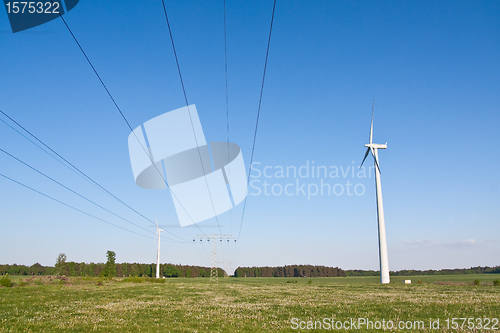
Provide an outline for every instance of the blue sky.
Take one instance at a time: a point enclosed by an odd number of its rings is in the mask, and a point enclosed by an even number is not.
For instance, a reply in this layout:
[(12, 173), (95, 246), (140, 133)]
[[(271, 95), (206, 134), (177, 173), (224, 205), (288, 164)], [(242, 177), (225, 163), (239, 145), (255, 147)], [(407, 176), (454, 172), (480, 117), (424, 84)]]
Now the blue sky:
[[(374, 142), (388, 144), (388, 149), (380, 152), (390, 269), (429, 269), (497, 265), (500, 246), (500, 184), (497, 170), (500, 160), (496, 150), (500, 112), (500, 5), (497, 1), (383, 2), (357, 1), (277, 2), (276, 12), (254, 160), (261, 172), (265, 166), (316, 166), (356, 168), (361, 161), (368, 138), (372, 100), (375, 95)], [(0, 108), (77, 166), (139, 212), (166, 225), (178, 224), (172, 200), (167, 191), (147, 190), (135, 186), (127, 148), (128, 129), (60, 19), (13, 35), (5, 11), (0, 10)], [(363, 195), (315, 195), (253, 195), (258, 191), (250, 189), (240, 241), (219, 250), (219, 260), (233, 260), (236, 266), (314, 264), (354, 269), (378, 269), (377, 233), (374, 178), (343, 177), (322, 179), (332, 186), (349, 182), (364, 187)], [(158, 115), (185, 105), (160, 0), (147, 4), (123, 0), (118, 8), (109, 3), (82, 2), (64, 16), (133, 128)], [(1, 178), (0, 263), (52, 265), (62, 251), (73, 261), (102, 262), (108, 249), (116, 252), (118, 262), (155, 262), (155, 240), (131, 234), (87, 217)], [(207, 141), (226, 141), (223, 20), (222, 1), (166, 2), (189, 103), (196, 104)], [(230, 128), (231, 141), (241, 146), (248, 169), (273, 1), (227, 2), (227, 32)], [(0, 122), (0, 147), (116, 213), (154, 232), (149, 223), (72, 173)], [(0, 158), (0, 172), (90, 213), (140, 233), (145, 232), (99, 210), (2, 154)], [(192, 245), (192, 237), (200, 233), (196, 228), (168, 228), (189, 243), (162, 243), (162, 262), (209, 265), (210, 244)], [(242, 205), (218, 217), (224, 233), (239, 233)], [(277, 189), (289, 183), (321, 184), (321, 178), (260, 178), (253, 183), (258, 188), (265, 180)], [(219, 231), (206, 226), (205, 234)], [(213, 219), (200, 225), (214, 225)]]

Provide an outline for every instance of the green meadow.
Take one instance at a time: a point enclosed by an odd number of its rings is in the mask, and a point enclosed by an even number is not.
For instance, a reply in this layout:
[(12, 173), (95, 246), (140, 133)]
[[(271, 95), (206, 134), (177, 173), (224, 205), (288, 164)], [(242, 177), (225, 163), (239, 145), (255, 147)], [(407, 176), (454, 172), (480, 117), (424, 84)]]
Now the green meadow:
[[(210, 283), (209, 278), (175, 278), (158, 280), (149, 278), (105, 279), (96, 278), (12, 277), (13, 287), (0, 287), (0, 332), (300, 332), (346, 331), (351, 332), (496, 332), (500, 331), (500, 324), (494, 322), (500, 318), (500, 287), (493, 282), (500, 279), (500, 274), (411, 276), (412, 285), (402, 284), (405, 277), (392, 277), (391, 285), (378, 284), (378, 277), (292, 278), (219, 278), (219, 283)], [(391, 321), (396, 327), (392, 329), (376, 329), (357, 325), (359, 318), (374, 322)], [(356, 328), (351, 327), (338, 329), (326, 328), (325, 322), (331, 324), (355, 321)], [(457, 330), (446, 326), (447, 318), (451, 327), (453, 318), (467, 318), (455, 320)], [(431, 328), (430, 318), (435, 323), (439, 317), (439, 328)], [(489, 329), (477, 328), (488, 323)], [(403, 329), (397, 327), (398, 323), (403, 323)]]

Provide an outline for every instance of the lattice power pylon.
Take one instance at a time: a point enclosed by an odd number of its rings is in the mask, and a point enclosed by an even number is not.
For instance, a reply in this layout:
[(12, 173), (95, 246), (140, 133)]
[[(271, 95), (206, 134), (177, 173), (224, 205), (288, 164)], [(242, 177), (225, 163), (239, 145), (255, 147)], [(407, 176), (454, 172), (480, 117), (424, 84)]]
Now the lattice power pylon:
[(205, 240), (212, 241), (212, 256), (211, 263), (210, 282), (218, 282), (218, 273), (217, 250), (217, 241), (228, 240), (232, 240), (236, 241), (236, 238), (230, 235), (220, 234), (207, 234), (205, 235), (198, 235), (193, 238), (194, 242), (197, 238), (201, 241)]

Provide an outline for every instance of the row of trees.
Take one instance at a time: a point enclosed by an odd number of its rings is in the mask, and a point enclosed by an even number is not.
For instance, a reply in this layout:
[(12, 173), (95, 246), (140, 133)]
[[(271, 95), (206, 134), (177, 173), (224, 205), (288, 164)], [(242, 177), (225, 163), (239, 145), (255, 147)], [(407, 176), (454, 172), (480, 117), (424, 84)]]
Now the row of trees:
[[(0, 275), (8, 274), (13, 275), (59, 275), (74, 276), (105, 277), (154, 277), (156, 273), (156, 264), (124, 263), (115, 263), (116, 257), (116, 253), (112, 251), (107, 251), (107, 263), (101, 263), (67, 262), (67, 256), (63, 253), (59, 254), (54, 267), (48, 266), (43, 266), (38, 263), (31, 266), (19, 265), (0, 265)], [(190, 278), (203, 277), (210, 277), (210, 268), (206, 267), (181, 265), (160, 264), (160, 275), (167, 277), (186, 277)], [(218, 269), (219, 276), (223, 276), (224, 272), (222, 269)]]
[[(119, 263), (114, 265), (114, 273), (112, 267), (103, 263), (66, 262), (57, 269), (50, 266), (43, 266), (38, 263), (31, 266), (21, 265), (0, 265), (0, 275), (8, 274), (11, 275), (23, 275), (27, 276), (36, 275), (64, 275), (69, 276), (110, 277), (127, 277), (131, 276), (136, 277), (154, 277), (156, 273), (156, 264), (126, 263)], [(186, 277), (190, 278), (203, 277), (210, 277), (210, 267), (191, 266), (167, 264), (160, 264), (160, 275), (167, 277)], [(223, 276), (224, 272), (220, 267), (218, 271), (219, 276)]]
[(10, 275), (55, 275), (56, 271), (55, 267), (43, 266), (38, 263), (36, 263), (30, 266), (13, 264), (14, 265), (0, 265), (0, 275), (4, 275), (7, 273)]
[[(292, 266), (274, 267), (239, 267), (235, 273), (235, 277), (325, 277), (348, 276), (379, 276), (381, 272), (372, 270), (343, 270), (339, 268), (335, 268), (322, 266), (300, 265), (290, 265)], [(409, 270), (391, 271), (390, 276), (404, 276), (427, 275), (445, 275), (468, 274), (489, 274), (500, 273), (500, 266), (491, 267), (487, 266), (484, 267), (478, 266), (465, 269), (421, 270)]]
[[(154, 277), (156, 270), (156, 264), (124, 263), (116, 264), (116, 253), (112, 251), (107, 251), (107, 263), (101, 263), (67, 262), (67, 256), (63, 253), (59, 254), (54, 267), (41, 265), (37, 262), (31, 266), (19, 265), (0, 265), (0, 275), (8, 274), (13, 275), (55, 275), (101, 277)], [(350, 276), (378, 276), (380, 271), (366, 270), (343, 270), (337, 267), (333, 267), (306, 265), (291, 265), (279, 267), (238, 267), (234, 273), (234, 277), (327, 277)], [(490, 267), (483, 267), (479, 266), (466, 269), (418, 270), (409, 270), (391, 271), (391, 276), (433, 275), (466, 274), (477, 274), (500, 273), (500, 266)], [(197, 266), (160, 264), (160, 275), (167, 277), (186, 277), (190, 278), (210, 276), (210, 268)], [(218, 275), (223, 277), (224, 271), (219, 268)]]
[(484, 266), (486, 267), (476, 266), (478, 267), (473, 267), (466, 269), (452, 269), (430, 270), (423, 270), (425, 271), (417, 270), (402, 270), (395, 272), (391, 272), (391, 275), (400, 276), (423, 275), (441, 275), (464, 274), (491, 274), (500, 273), (500, 266), (496, 266), (492, 267)]
[(331, 277), (346, 276), (343, 270), (337, 267), (316, 266), (308, 265), (289, 265), (291, 266), (273, 267), (240, 267), (236, 269), (234, 276), (237, 277)]
[[(392, 276), (404, 276), (427, 275), (446, 275), (469, 274), (489, 274), (500, 273), (500, 266), (496, 266), (492, 267), (486, 266), (484, 267), (479, 266), (475, 267), (461, 269), (452, 269), (430, 270), (407, 270), (391, 271), (390, 274)], [(346, 270), (345, 272), (346, 276), (376, 276), (380, 275), (380, 271), (366, 270)]]
[[(0, 275), (8, 274), (13, 275), (64, 275), (68, 276), (111, 277), (127, 277), (131, 276), (136, 277), (154, 277), (156, 273), (156, 264), (124, 263), (115, 264), (113, 274), (113, 269), (109, 270), (104, 263), (65, 262), (58, 271), (55, 267), (43, 266), (37, 263), (31, 266), (19, 265), (0, 265)], [(160, 264), (160, 275), (167, 277), (210, 277), (210, 268), (208, 267)], [(224, 272), (221, 268), (218, 271), (219, 276), (223, 276)]]

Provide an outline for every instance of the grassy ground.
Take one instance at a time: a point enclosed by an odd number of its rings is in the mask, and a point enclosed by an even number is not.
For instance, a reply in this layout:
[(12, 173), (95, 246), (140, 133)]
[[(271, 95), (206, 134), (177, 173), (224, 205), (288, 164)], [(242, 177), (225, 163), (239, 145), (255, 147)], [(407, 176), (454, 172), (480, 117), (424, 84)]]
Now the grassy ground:
[[(493, 286), (493, 280), (500, 279), (499, 275), (478, 275), (426, 276), (412, 276), (413, 285), (405, 285), (401, 283), (404, 277), (393, 277), (391, 285), (379, 285), (377, 277), (317, 278), (239, 278), (219, 279), (219, 284), (210, 284), (209, 279), (165, 279), (153, 284), (154, 279), (104, 280), (96, 278), (72, 278), (64, 280), (52, 278), (41, 278), (28, 279), (13, 276), (14, 288), (0, 288), (0, 332), (63, 332), (67, 331), (88, 332), (276, 332), (318, 331), (322, 330), (292, 330), (292, 318), (298, 318), (295, 322), (305, 327), (308, 321), (321, 321), (326, 318), (342, 321), (361, 318), (367, 318), (372, 321), (392, 320), (396, 325), (401, 322), (423, 321), (425, 326), (419, 328), (386, 330), (408, 332), (454, 332), (458, 330), (446, 329), (445, 318), (469, 318), (500, 318), (500, 286)], [(429, 318), (440, 319), (440, 329), (429, 329)], [(377, 330), (356, 327), (346, 331), (359, 332), (372, 332)], [(497, 330), (482, 330), (490, 332), (500, 332), (500, 323)], [(479, 286), (472, 284), (476, 279), (481, 281)]]

